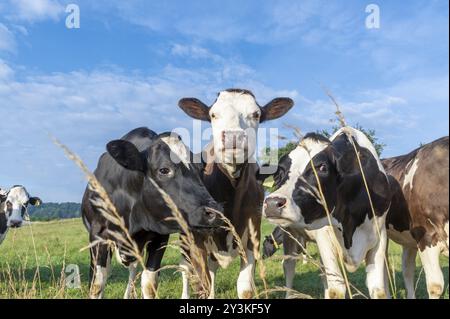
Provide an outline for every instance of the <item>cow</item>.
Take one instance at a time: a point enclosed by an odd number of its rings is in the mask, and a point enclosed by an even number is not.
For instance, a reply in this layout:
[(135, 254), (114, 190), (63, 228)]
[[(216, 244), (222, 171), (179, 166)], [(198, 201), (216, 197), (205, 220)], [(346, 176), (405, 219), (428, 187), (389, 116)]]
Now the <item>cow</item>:
[[(161, 190), (170, 197), (187, 222), (190, 228), (200, 231), (207, 231), (220, 225), (216, 212), (222, 210), (208, 192), (200, 177), (200, 168), (192, 163), (192, 154), (182, 141), (180, 137), (173, 133), (157, 134), (148, 128), (142, 127), (131, 131), (120, 139), (107, 143), (107, 152), (101, 156), (94, 174), (103, 187), (125, 223), (126, 230), (143, 256), (146, 251), (145, 267), (141, 277), (141, 287), (143, 298), (155, 298), (158, 281), (158, 273), (168, 240), (170, 234), (180, 232), (180, 226), (173, 218), (172, 212), (162, 194)], [(87, 187), (82, 200), (82, 218), (88, 231), (91, 244), (90, 281), (90, 298), (102, 298), (107, 278), (112, 251), (111, 246), (103, 241), (114, 241), (118, 260), (124, 265), (129, 267), (129, 281), (124, 298), (130, 298), (137, 271), (136, 257), (127, 253), (120, 241), (116, 240), (117, 236), (125, 236), (124, 231), (103, 216), (100, 208), (96, 203), (98, 196), (96, 192)], [(112, 236), (111, 231), (120, 235)], [(98, 239), (104, 240), (97, 243)]]
[[(284, 228), (297, 229), (308, 234), (317, 244), (325, 274), (325, 298), (344, 298), (346, 294), (346, 286), (340, 269), (339, 256), (341, 256), (347, 269), (352, 272), (365, 260), (367, 273), (366, 282), (371, 298), (386, 298), (389, 294), (386, 285), (386, 262), (385, 255), (387, 244), (387, 234), (384, 226), (391, 199), (391, 195), (388, 177), (372, 144), (362, 132), (350, 127), (340, 128), (329, 140), (320, 134), (312, 133), (305, 135), (298, 147), (280, 159), (278, 169), (274, 176), (276, 190), (265, 198), (263, 214), (269, 221)], [(354, 148), (358, 151), (364, 176), (361, 171)], [(365, 177), (370, 197), (365, 186), (363, 177)], [(325, 205), (320, 194), (324, 194)], [(316, 174), (320, 181), (320, 186), (316, 178)]]
[[(292, 107), (294, 103), (292, 99), (284, 97), (276, 98), (264, 106), (260, 106), (257, 102), (255, 96), (251, 91), (243, 89), (227, 89), (219, 93), (214, 103), (210, 106), (195, 98), (184, 98), (179, 101), (179, 106), (186, 114), (195, 119), (210, 122), (212, 127), (213, 141), (205, 150), (203, 159), (206, 163), (203, 175), (203, 179), (207, 188), (215, 200), (224, 205), (224, 215), (232, 224), (241, 240), (246, 258), (241, 258), (241, 265), (237, 283), (238, 298), (248, 299), (253, 297), (255, 258), (254, 251), (259, 249), (261, 217), (264, 192), (261, 181), (257, 179), (259, 168), (254, 157), (256, 146), (256, 133), (260, 123), (279, 118), (288, 112)], [(209, 274), (208, 279), (211, 283), (209, 292), (204, 293), (204, 297), (215, 298), (214, 281), (215, 273), (218, 267), (226, 268), (239, 253), (231, 231), (224, 229), (219, 229), (211, 235), (203, 234), (195, 235), (203, 258), (208, 264)], [(182, 262), (184, 269), (182, 299), (190, 298), (189, 283), (189, 266)], [(255, 232), (250, 233), (252, 227)]]
[(392, 183), (394, 190), (394, 197), (388, 214), (386, 223), (389, 238), (403, 246), (402, 266), (404, 279), (408, 298), (415, 298), (415, 284), (414, 279), (416, 255), (418, 251), (424, 269), (428, 294), (430, 298), (440, 298), (444, 290), (444, 277), (439, 264), (439, 257), (442, 252), (448, 258), (449, 251), (449, 137), (446, 136), (422, 146), (407, 154), (382, 160), (387, 172), (392, 178)]
[(0, 245), (5, 238), (9, 228), (18, 228), (22, 226), (29, 205), (37, 206), (41, 204), (42, 201), (37, 197), (32, 197), (28, 192), (24, 186), (19, 185), (15, 185), (8, 191), (0, 190)]

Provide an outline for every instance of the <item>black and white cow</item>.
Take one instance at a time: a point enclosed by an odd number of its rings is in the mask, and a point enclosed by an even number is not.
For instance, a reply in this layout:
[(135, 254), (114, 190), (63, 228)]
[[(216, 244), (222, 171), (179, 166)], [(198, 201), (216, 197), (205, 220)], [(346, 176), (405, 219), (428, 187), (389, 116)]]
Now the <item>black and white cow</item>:
[(28, 205), (36, 206), (41, 204), (41, 200), (37, 197), (33, 197), (29, 195), (28, 191), (23, 186), (19, 185), (14, 185), (9, 191), (5, 191), (0, 189), (0, 243), (5, 239), (7, 232), (9, 228), (17, 228), (23, 225), (25, 215), (27, 211)]
[[(342, 253), (346, 268), (350, 271), (355, 271), (362, 262), (366, 262), (367, 277), (366, 282), (371, 298), (386, 298), (388, 294), (386, 283), (385, 253), (387, 245), (387, 238), (385, 226), (386, 214), (390, 206), (391, 198), (388, 178), (373, 146), (363, 133), (348, 126), (338, 131), (329, 139), (317, 134), (307, 134), (298, 147), (280, 160), (278, 170), (274, 177), (277, 189), (264, 200), (264, 215), (271, 223), (305, 232), (317, 243), (326, 276), (324, 281), (326, 298), (343, 298), (346, 294), (346, 288), (339, 265), (338, 255)], [(352, 138), (361, 157), (361, 161), (367, 182), (375, 213), (374, 218), (355, 152), (348, 136)], [(331, 218), (332, 228), (329, 224), (326, 212), (318, 194), (319, 186), (310, 162), (311, 157), (318, 175)], [(338, 244), (334, 243), (332, 231), (337, 235)]]
[[(200, 231), (207, 230), (220, 225), (215, 213), (221, 209), (208, 192), (200, 177), (198, 167), (191, 163), (192, 154), (177, 135), (166, 133), (158, 135), (147, 128), (139, 128), (130, 132), (120, 139), (109, 142), (107, 146), (107, 152), (101, 156), (94, 174), (105, 189), (120, 215), (125, 221), (127, 230), (141, 252), (146, 252), (145, 268), (140, 279), (143, 298), (153, 298), (156, 294), (158, 273), (168, 240), (170, 234), (180, 231), (179, 224), (173, 219), (167, 220), (173, 216), (162, 195), (152, 182), (156, 182), (159, 188), (169, 195), (185, 218), (190, 228)], [(121, 263), (129, 267), (130, 275), (125, 299), (130, 297), (137, 272), (137, 264), (135, 258), (126, 253), (110, 231), (114, 231), (124, 236), (123, 231), (103, 217), (95, 202), (98, 195), (87, 188), (82, 201), (82, 217), (89, 234), (91, 243), (98, 239), (111, 240), (116, 243), (116, 252)], [(112, 252), (110, 246), (100, 243), (91, 248), (91, 266), (90, 270), (91, 298), (102, 298), (107, 277)]]

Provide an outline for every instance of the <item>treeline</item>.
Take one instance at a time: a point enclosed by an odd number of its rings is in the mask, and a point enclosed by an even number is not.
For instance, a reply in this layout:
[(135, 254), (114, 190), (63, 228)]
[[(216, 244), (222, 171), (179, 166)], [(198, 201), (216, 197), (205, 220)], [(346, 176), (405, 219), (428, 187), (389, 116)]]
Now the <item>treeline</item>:
[(64, 203), (44, 203), (36, 207), (29, 205), (28, 212), (32, 221), (47, 221), (57, 219), (63, 219), (80, 217), (80, 209), (81, 205), (79, 203), (69, 202)]

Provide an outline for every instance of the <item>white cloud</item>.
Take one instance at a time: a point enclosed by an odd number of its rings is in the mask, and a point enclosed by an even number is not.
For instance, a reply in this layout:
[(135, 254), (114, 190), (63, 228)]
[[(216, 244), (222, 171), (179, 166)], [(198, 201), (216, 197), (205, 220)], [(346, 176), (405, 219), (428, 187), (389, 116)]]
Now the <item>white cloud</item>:
[(54, 135), (80, 155), (92, 170), (107, 141), (120, 137), (132, 128), (143, 126), (147, 126), (156, 131), (161, 132), (179, 127), (192, 128), (192, 122), (177, 106), (178, 100), (185, 96), (195, 96), (209, 103), (213, 102), (217, 92), (236, 83), (253, 90), (262, 104), (275, 97), (285, 93), (271, 88), (257, 81), (252, 70), (242, 65), (231, 71), (224, 69), (223, 65), (218, 64), (208, 69), (194, 70), (179, 68), (169, 65), (160, 74), (143, 76), (129, 74), (118, 71), (96, 70), (88, 72), (81, 71), (43, 75), (30, 75), (16, 68), (16, 76), (5, 62), (1, 62), (0, 70), (9, 77), (8, 81), (0, 81), (0, 117), (2, 121), (0, 128), (0, 151), (2, 158), (0, 169), (3, 185), (21, 183), (30, 186), (30, 191), (37, 194), (45, 194), (45, 200), (80, 200), (85, 183), (80, 172), (50, 141), (48, 133)]
[(14, 72), (4, 61), (0, 59), (0, 81), (9, 79), (13, 76)]
[(16, 48), (16, 43), (14, 35), (4, 24), (0, 23), (0, 51), (14, 52)]
[(8, 17), (13, 20), (25, 21), (30, 23), (49, 19), (56, 21), (60, 18), (60, 14), (64, 12), (64, 8), (61, 3), (57, 0), (10, 0), (10, 4), (9, 13)]

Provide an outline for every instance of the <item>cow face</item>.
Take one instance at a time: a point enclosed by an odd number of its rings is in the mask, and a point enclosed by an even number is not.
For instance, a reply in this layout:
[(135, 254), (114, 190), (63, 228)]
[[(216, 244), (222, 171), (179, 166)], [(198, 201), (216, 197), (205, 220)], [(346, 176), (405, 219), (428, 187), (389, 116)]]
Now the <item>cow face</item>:
[(40, 205), (41, 201), (39, 198), (30, 196), (27, 191), (23, 186), (14, 186), (6, 193), (0, 195), (1, 202), (2, 202), (0, 214), (4, 214), (6, 221), (6, 226), (8, 227), (17, 228), (22, 226), (24, 218), (28, 205)]
[[(220, 219), (216, 212), (221, 211), (221, 207), (211, 197), (201, 179), (199, 168), (191, 163), (192, 154), (177, 135), (165, 133), (158, 136), (147, 150), (139, 152), (133, 143), (122, 140), (111, 141), (107, 146), (108, 152), (119, 164), (128, 169), (139, 172), (145, 175), (141, 194), (144, 204), (156, 220), (163, 221), (174, 216), (164, 200), (160, 191), (154, 186), (153, 181), (164, 192), (168, 194), (187, 221), (190, 227), (201, 230), (213, 228), (220, 225)], [(178, 232), (178, 224), (166, 221), (165, 227)]]
[(184, 98), (179, 101), (179, 106), (192, 118), (210, 122), (212, 126), (215, 156), (219, 162), (227, 165), (242, 164), (255, 153), (256, 145), (256, 133), (260, 123), (281, 117), (293, 106), (293, 101), (288, 98), (278, 98), (273, 100), (263, 107), (260, 107), (256, 101), (254, 96), (249, 90), (235, 89), (229, 89), (219, 93), (217, 98), (213, 105), (209, 107), (199, 100), (194, 98)]
[(275, 184), (277, 190), (265, 199), (263, 213), (266, 218), (270, 221), (285, 227), (295, 224), (295, 225), (308, 228), (314, 222), (326, 217), (326, 212), (320, 200), (317, 179), (311, 165), (311, 157), (321, 185), (329, 209), (331, 212), (336, 202), (336, 191), (339, 180), (339, 175), (337, 165), (337, 155), (332, 146), (329, 140), (322, 136), (315, 134), (307, 134), (303, 140), (302, 144), (281, 159), (277, 171), (274, 176)]

